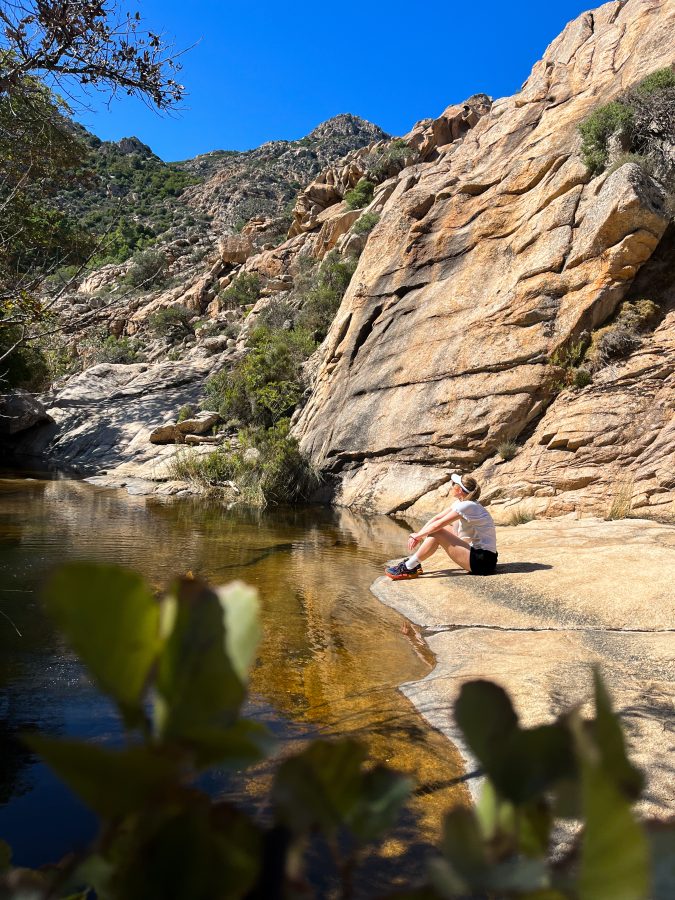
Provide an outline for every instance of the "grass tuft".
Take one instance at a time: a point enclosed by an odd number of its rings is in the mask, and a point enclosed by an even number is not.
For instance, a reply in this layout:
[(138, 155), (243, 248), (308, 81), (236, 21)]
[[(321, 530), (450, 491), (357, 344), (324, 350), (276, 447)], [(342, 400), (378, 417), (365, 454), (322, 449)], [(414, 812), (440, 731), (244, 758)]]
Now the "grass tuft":
[(513, 459), (516, 455), (518, 450), (518, 446), (513, 440), (504, 440), (497, 447), (497, 452), (503, 461), (507, 461)]

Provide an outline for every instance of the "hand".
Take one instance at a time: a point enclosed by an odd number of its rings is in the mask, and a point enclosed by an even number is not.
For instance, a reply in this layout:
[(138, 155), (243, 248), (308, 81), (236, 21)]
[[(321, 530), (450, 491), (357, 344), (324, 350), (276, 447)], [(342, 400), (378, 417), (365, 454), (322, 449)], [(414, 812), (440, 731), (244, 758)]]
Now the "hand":
[(408, 542), (408, 549), (412, 552), (420, 542), (422, 538), (415, 533), (410, 535)]

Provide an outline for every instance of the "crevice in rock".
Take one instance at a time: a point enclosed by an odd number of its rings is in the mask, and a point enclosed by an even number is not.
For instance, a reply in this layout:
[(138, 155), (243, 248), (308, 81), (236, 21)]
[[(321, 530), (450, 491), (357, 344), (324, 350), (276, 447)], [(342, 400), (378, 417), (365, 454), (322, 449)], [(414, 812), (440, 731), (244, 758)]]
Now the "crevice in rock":
[(430, 637), (439, 634), (463, 630), (486, 630), (510, 633), (573, 632), (600, 634), (605, 633), (646, 634), (662, 634), (675, 633), (675, 629), (656, 629), (624, 628), (608, 626), (583, 627), (574, 625), (513, 627), (476, 623), (471, 624), (450, 624), (442, 626), (420, 626), (421, 636)]
[(353, 348), (350, 357), (350, 365), (354, 363), (356, 357), (359, 352), (372, 332), (373, 328), (383, 309), (383, 304), (378, 304), (372, 311), (366, 322), (362, 325), (357, 334)]

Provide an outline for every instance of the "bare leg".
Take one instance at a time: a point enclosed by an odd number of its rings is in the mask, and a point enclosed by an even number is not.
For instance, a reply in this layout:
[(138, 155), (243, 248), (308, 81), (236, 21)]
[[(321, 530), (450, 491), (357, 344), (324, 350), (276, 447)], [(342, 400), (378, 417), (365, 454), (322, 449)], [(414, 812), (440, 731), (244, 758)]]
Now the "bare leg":
[(420, 562), (428, 558), (441, 546), (452, 560), (463, 569), (470, 572), (470, 545), (459, 538), (451, 528), (447, 527), (439, 529), (424, 540), (420, 547), (414, 551)]

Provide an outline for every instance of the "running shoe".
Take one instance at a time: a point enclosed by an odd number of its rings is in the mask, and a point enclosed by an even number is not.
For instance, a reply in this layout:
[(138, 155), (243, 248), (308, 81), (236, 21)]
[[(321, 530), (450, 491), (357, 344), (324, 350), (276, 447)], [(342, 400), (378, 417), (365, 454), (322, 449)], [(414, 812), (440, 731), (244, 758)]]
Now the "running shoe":
[(415, 578), (423, 574), (423, 570), (421, 564), (417, 564), (414, 569), (410, 570), (406, 568), (406, 559), (394, 566), (386, 567), (385, 574), (393, 580), (399, 580)]

